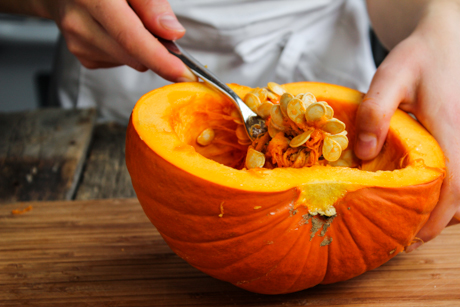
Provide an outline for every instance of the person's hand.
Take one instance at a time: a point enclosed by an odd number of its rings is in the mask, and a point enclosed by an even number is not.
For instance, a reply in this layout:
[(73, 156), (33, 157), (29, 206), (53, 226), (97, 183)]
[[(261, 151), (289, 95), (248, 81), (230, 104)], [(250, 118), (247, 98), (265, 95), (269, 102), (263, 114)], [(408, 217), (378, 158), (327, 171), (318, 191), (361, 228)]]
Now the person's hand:
[(132, 0), (128, 1), (124, 0), (43, 0), (44, 15), (55, 20), (65, 39), (69, 49), (86, 68), (104, 68), (127, 65), (139, 71), (152, 70), (162, 77), (172, 82), (189, 81), (194, 81), (197, 79), (180, 60), (169, 53), (157, 40), (154, 35), (170, 40), (178, 39), (184, 35), (185, 30), (177, 20), (167, 0)]
[[(374, 77), (369, 90), (359, 108), (357, 116), (357, 136), (355, 152), (359, 158), (366, 160), (374, 158), (382, 148), (387, 134), (391, 117), (398, 107), (405, 111), (413, 113), (423, 126), (436, 138), (446, 156), (447, 174), (442, 187), (440, 201), (432, 213), (428, 221), (416, 236), (426, 242), (437, 236), (448, 224), (458, 223), (460, 218), (460, 52), (460, 3), (443, 1), (450, 5), (432, 5), (427, 11), (412, 34), (393, 49), (378, 69)], [(407, 251), (412, 251), (422, 243), (416, 243), (408, 247)]]

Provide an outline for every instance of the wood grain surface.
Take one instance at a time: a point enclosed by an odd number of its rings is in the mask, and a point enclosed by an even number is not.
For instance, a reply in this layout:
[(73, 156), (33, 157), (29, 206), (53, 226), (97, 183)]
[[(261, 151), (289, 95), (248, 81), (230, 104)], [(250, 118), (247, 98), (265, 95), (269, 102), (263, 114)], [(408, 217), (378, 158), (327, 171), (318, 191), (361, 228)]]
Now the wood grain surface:
[(125, 148), (126, 126), (111, 122), (96, 125), (88, 156), (85, 163), (84, 170), (74, 199), (82, 200), (108, 198), (124, 198), (135, 197), (136, 195), (132, 186), (131, 179), (126, 166), (125, 159)]
[[(454, 226), (447, 229), (438, 237), (411, 254), (401, 254), (379, 268), (348, 281), (330, 285), (322, 285), (293, 294), (270, 296), (251, 293), (224, 282), (211, 278), (190, 266), (172, 252), (146, 217), (136, 199), (106, 200), (17, 203), (0, 206), (0, 306), (239, 306), (460, 306), (460, 227)], [(12, 210), (25, 208), (31, 205), (33, 209), (21, 215), (12, 215)]]
[(0, 204), (19, 201), (40, 200), (68, 200), (72, 199), (76, 190), (78, 181), (86, 156), (96, 118), (96, 113), (94, 109), (75, 110), (67, 110), (55, 108), (22, 112), (10, 113), (0, 113)]

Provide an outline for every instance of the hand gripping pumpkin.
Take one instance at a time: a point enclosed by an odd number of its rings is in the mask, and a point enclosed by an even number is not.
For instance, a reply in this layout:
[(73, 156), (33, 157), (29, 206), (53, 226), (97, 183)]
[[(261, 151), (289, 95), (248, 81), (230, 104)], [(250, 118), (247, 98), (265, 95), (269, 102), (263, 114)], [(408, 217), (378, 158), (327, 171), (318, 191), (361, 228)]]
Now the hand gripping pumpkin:
[[(198, 269), (214, 277), (254, 292), (269, 294), (289, 293), (317, 285), (343, 281), (380, 266), (410, 245), (437, 203), (445, 169), (443, 154), (435, 140), (423, 127), (404, 112), (397, 110), (391, 121), (390, 130), (383, 150), (376, 159), (350, 167), (334, 167), (323, 163), (301, 168), (243, 168), (249, 144), (239, 141), (233, 105), (219, 94), (200, 83), (182, 83), (166, 86), (144, 95), (135, 106), (128, 127), (126, 143), (126, 161), (137, 196), (145, 212), (174, 252)], [(300, 93), (310, 92), (333, 108), (335, 117), (346, 125), (350, 143), (348, 148), (353, 148), (355, 114), (363, 94), (354, 90), (329, 84), (303, 82), (283, 85), (283, 89), (295, 96)], [(242, 98), (253, 89), (233, 84), (233, 88)], [(199, 137), (206, 129), (212, 129), (212, 137)], [(335, 214), (331, 216), (318, 214), (332, 208)]]

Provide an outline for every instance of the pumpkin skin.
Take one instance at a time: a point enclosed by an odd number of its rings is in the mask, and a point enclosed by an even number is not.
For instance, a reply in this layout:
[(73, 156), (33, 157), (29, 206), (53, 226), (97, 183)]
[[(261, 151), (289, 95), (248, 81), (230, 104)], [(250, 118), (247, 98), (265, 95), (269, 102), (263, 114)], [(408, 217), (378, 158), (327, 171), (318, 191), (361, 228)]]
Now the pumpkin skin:
[[(444, 156), (434, 138), (420, 125), (404, 112), (397, 110), (391, 121), (389, 134), (383, 150), (376, 159), (361, 164), (361, 169), (324, 166), (296, 169), (291, 168), (240, 170), (227, 166), (233, 157), (238, 157), (239, 150), (215, 153), (229, 142), (236, 142), (231, 133), (225, 134), (226, 140), (220, 140), (216, 146), (207, 151), (195, 143), (195, 138), (206, 125), (216, 124), (208, 114), (225, 111), (232, 106), (224, 97), (200, 83), (181, 83), (160, 88), (144, 95), (135, 106), (128, 126), (126, 142), (126, 161), (137, 196), (146, 214), (174, 252), (198, 269), (216, 278), (257, 293), (274, 294), (294, 292), (320, 284), (326, 284), (346, 280), (382, 265), (412, 243), (416, 234), (425, 223), (437, 203), (445, 171)], [(321, 83), (301, 82), (283, 85), (288, 92), (294, 94), (310, 92), (333, 107), (336, 117), (346, 123), (350, 142), (349, 148), (353, 148), (355, 114), (363, 96), (360, 92), (340, 86)], [(319, 204), (334, 205), (338, 214), (333, 218), (309, 215), (308, 208)], [(232, 87), (242, 98), (251, 88), (233, 84)], [(227, 130), (234, 128), (229, 120)]]

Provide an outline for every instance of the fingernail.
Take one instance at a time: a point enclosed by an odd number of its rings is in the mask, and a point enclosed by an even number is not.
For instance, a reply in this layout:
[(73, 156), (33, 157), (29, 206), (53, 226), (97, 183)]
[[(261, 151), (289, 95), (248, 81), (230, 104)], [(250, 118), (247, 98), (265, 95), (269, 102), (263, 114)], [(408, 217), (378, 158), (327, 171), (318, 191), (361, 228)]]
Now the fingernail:
[(182, 76), (177, 79), (177, 82), (194, 82), (198, 81), (198, 78), (187, 68)]
[(181, 32), (185, 31), (184, 27), (182, 26), (176, 18), (175, 16), (169, 15), (164, 15), (160, 17), (159, 21), (161, 25), (162, 26), (166, 29), (168, 30), (181, 31)]
[(357, 143), (356, 154), (363, 159), (367, 157), (373, 157), (374, 154), (377, 146), (377, 137), (374, 133), (366, 132), (361, 132), (360, 134), (359, 132)]

